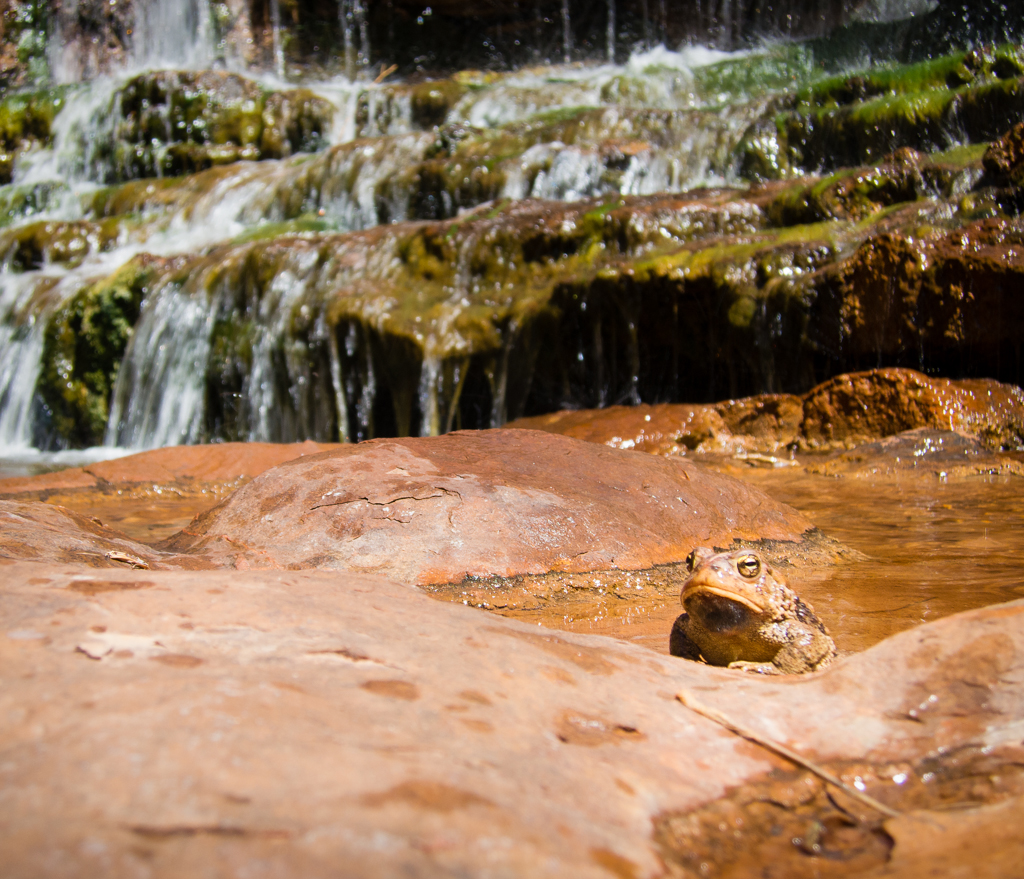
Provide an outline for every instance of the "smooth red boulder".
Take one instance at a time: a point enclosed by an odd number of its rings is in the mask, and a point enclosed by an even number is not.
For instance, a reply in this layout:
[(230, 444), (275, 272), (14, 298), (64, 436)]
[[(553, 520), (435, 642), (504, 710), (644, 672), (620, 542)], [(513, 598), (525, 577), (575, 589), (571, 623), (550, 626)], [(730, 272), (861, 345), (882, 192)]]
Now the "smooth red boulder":
[(449, 583), (470, 577), (643, 568), (680, 561), (697, 545), (727, 546), (735, 540), (801, 541), (813, 525), (805, 517), (753, 487), (690, 462), (622, 451), (538, 431), (493, 430), (457, 432), (440, 437), (375, 440), (295, 460), (263, 473), (166, 543), (166, 549), (196, 555), (220, 565), (260, 568), (329, 568), (380, 573), (409, 584)]

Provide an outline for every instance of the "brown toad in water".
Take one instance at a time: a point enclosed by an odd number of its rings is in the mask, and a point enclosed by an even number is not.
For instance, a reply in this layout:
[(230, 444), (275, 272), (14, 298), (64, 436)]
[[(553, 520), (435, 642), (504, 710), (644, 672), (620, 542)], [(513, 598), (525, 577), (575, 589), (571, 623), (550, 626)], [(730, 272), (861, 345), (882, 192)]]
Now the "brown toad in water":
[(795, 674), (819, 670), (829, 665), (836, 655), (835, 645), (827, 630), (814, 613), (786, 584), (780, 574), (767, 564), (756, 551), (747, 548), (716, 554), (711, 549), (698, 548), (687, 558), (687, 568), (691, 572), (682, 589), (681, 602), (685, 611), (674, 623), (670, 640), (671, 655), (763, 674)]

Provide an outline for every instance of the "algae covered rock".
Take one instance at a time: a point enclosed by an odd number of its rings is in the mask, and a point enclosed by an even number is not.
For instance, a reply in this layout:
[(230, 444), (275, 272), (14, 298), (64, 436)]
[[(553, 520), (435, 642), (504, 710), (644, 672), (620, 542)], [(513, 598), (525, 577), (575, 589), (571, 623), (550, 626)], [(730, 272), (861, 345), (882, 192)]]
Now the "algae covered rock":
[(163, 71), (140, 74), (127, 82), (115, 95), (112, 111), (116, 118), (107, 136), (94, 146), (92, 163), (105, 182), (147, 177), (193, 173), (215, 165), (238, 161), (288, 157), (296, 152), (318, 150), (330, 128), (335, 110), (332, 104), (303, 88), (271, 93), (250, 79), (223, 71)]
[(920, 62), (825, 79), (797, 91), (791, 106), (780, 108), (774, 116), (760, 119), (747, 130), (737, 152), (741, 172), (754, 179), (776, 179), (808, 171), (821, 172), (878, 161), (904, 146), (927, 153), (944, 150), (963, 142), (976, 143), (993, 139), (1019, 119), (1024, 105), (1024, 87), (1013, 51), (1003, 50), (997, 53), (972, 51), (956, 53)]
[(11, 183), (15, 159), (20, 152), (45, 146), (51, 142), (54, 119), (64, 107), (68, 98), (68, 88), (57, 87), (39, 91), (19, 93), (0, 99), (0, 184)]
[(44, 367), (38, 386), (49, 419), (44, 429), (52, 434), (60, 445), (77, 447), (102, 445), (109, 413), (112, 391), (122, 358), (139, 316), (143, 297), (153, 276), (152, 260), (138, 257), (110, 276), (83, 289), (62, 305), (50, 318), (46, 328), (43, 358)]
[(991, 143), (983, 157), (983, 164), (986, 172), (995, 182), (1011, 182), (1018, 186), (1024, 185), (1024, 122), (1017, 124)]

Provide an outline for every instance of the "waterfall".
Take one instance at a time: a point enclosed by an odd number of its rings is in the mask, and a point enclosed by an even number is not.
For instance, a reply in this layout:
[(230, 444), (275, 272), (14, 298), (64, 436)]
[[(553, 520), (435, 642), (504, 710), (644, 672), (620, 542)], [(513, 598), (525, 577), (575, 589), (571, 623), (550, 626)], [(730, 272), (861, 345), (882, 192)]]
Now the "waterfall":
[(358, 71), (368, 66), (370, 62), (369, 22), (365, 0), (339, 0), (339, 24), (342, 35), (345, 74), (350, 80), (354, 79)]
[(561, 13), (563, 36), (563, 60), (566, 64), (570, 63), (573, 47), (573, 40), (570, 17), (569, 0), (562, 0)]
[(607, 0), (606, 44), (606, 58), (609, 63), (614, 63), (615, 59), (616, 23), (616, 17), (615, 0)]
[[(135, 19), (131, 43), (131, 61), (134, 68), (176, 67), (195, 68), (209, 66), (215, 58), (214, 31), (209, 0), (134, 0)], [(273, 0), (275, 8), (278, 0)]]
[[(666, 200), (665, 217), (623, 221), (620, 199), (734, 184), (748, 131), (775, 118), (781, 86), (751, 87), (746, 58), (700, 47), (640, 49), (665, 34), (668, 4), (604, 2), (572, 22), (569, 0), (535, 6), (547, 14), (548, 51), (572, 62), (587, 47), (600, 63), (461, 73), (436, 80), (370, 82), (370, 39), (384, 24), (366, 0), (340, 0), (325, 27), (345, 51), (346, 76), (287, 89), (272, 75), (259, 84), (227, 72), (140, 74), (134, 69), (55, 93), (49, 136), (17, 151), (12, 184), (0, 194), (0, 444), (96, 442), (106, 418), (105, 443), (134, 449), (204, 440), (355, 440), (397, 432), (441, 433), (459, 426), (498, 426), (537, 399), (591, 405), (648, 399), (654, 381), (637, 370), (646, 317), (595, 301), (579, 328), (579, 355), (556, 384), (542, 375), (562, 355), (533, 318), (502, 310), (525, 290), (541, 290), (549, 263), (607, 261), (617, 249), (669, 247), (717, 234), (755, 234), (764, 224), (763, 209), (746, 199), (711, 211), (704, 196)], [(194, 65), (214, 59), (211, 10), (230, 34), (249, 25), (226, 17), (238, 4), (193, 0), (137, 0), (131, 63)], [(528, 256), (500, 237), (519, 224), (517, 200), (599, 200), (579, 218), (538, 235)], [(127, 322), (101, 369), (54, 342), (55, 332), (75, 336), (77, 316), (91, 309)], [(303, 28), (312, 5), (268, 2), (266, 23), (274, 28), (274, 64), (280, 74), (294, 12)], [(738, 0), (703, 0), (696, 13), (724, 44), (742, 30)], [(754, 62), (804, 75), (791, 46)], [(316, 152), (243, 162), (273, 141)], [(572, 249), (604, 222), (629, 224), (578, 253)], [(153, 156), (172, 156), (193, 174), (136, 179), (165, 169)], [(505, 46), (531, 32), (522, 15), (515, 29), (505, 17)], [(628, 62), (615, 64), (616, 49), (627, 36), (638, 41)], [(74, 434), (55, 425), (87, 418), (87, 429)], [(135, 257), (127, 288), (118, 270)], [(533, 398), (530, 381), (551, 387)], [(330, 120), (321, 98), (340, 108)], [(288, 125), (314, 134), (300, 140)]]
[(344, 69), (347, 76), (350, 80), (354, 79), (356, 67), (355, 60), (355, 46), (354, 17), (352, 7), (352, 0), (340, 0), (339, 7), (339, 25), (341, 30), (343, 43)]
[(153, 294), (143, 311), (117, 377), (105, 440), (106, 445), (141, 449), (201, 441), (205, 400), (205, 376), (215, 312), (205, 297), (189, 295), (173, 283)]
[(278, 77), (283, 79), (285, 75), (285, 62), (281, 34), (281, 28), (280, 7), (279, 0), (270, 0), (270, 7), (272, 34), (272, 41), (275, 71)]
[(366, 0), (353, 0), (353, 10), (360, 41), (357, 61), (364, 68), (370, 64), (370, 47), (367, 11), (365, 6)]
[(30, 448), (32, 443), (32, 410), (43, 350), (45, 321), (37, 320), (27, 327), (17, 327), (6, 323), (0, 324), (0, 448)]

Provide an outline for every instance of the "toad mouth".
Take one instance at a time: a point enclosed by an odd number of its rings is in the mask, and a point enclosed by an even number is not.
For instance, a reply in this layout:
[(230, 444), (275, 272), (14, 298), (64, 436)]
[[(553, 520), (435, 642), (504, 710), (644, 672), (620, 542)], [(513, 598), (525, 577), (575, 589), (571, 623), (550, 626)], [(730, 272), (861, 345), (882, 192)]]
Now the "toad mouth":
[(744, 605), (756, 613), (763, 613), (765, 609), (753, 601), (740, 594), (722, 587), (717, 587), (703, 584), (699, 584), (692, 588), (687, 587), (684, 591), (683, 603), (685, 603), (687, 595), (692, 595), (696, 593), (702, 593), (714, 595)]

